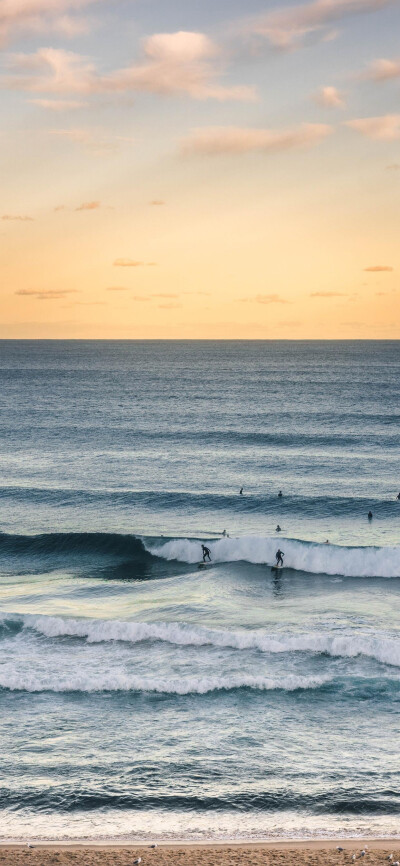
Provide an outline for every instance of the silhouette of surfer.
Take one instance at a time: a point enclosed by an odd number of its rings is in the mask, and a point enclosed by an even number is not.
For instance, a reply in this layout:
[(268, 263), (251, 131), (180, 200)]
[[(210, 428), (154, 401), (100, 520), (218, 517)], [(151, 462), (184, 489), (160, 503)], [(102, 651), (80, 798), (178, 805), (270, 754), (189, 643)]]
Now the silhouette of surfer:
[(243, 495), (243, 487), (241, 487), (239, 493), (241, 495)]
[(283, 566), (283, 556), (285, 555), (279, 548), (278, 551), (276, 553), (276, 567)]
[(282, 531), (280, 525), (278, 524), (275, 531), (277, 532), (281, 532)]
[(201, 545), (202, 549), (203, 561), (205, 563), (207, 561), (211, 562), (211, 557), (209, 548), (203, 544)]
[(283, 495), (282, 490), (280, 490), (278, 494), (278, 497), (282, 497)]
[(371, 509), (368, 513), (368, 520), (370, 520), (374, 517), (373, 516)]

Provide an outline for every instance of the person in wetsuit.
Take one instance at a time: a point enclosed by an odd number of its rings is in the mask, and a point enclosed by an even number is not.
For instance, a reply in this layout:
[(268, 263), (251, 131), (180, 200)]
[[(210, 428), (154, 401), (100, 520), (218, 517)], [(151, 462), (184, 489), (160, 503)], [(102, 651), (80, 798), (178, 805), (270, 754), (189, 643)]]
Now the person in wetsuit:
[(276, 553), (276, 566), (283, 566), (283, 558), (284, 554), (279, 548), (278, 551)]
[(372, 511), (369, 511), (368, 514), (368, 518), (370, 521), (373, 517)]
[(209, 561), (210, 563), (211, 561), (210, 549), (203, 544), (201, 546), (202, 548), (203, 562)]

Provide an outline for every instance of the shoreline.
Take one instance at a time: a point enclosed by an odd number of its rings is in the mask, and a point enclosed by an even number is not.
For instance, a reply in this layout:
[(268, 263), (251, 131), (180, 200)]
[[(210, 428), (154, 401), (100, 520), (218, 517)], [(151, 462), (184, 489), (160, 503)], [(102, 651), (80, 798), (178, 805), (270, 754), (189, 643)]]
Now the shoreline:
[[(115, 841), (93, 840), (89, 841), (83, 840), (76, 841), (70, 840), (32, 840), (32, 849), (62, 849), (79, 850), (88, 849), (103, 850), (136, 849), (153, 851), (159, 849), (185, 850), (219, 848), (217, 849), (244, 848), (286, 850), (337, 850), (338, 845), (346, 851), (367, 845), (369, 851), (384, 850), (394, 848), (400, 848), (400, 829), (398, 837), (377, 837), (359, 836), (342, 838), (338, 837), (302, 838), (280, 838), (264, 840), (260, 839), (220, 840), (209, 840), (191, 841), (183, 839), (176, 841), (167, 840), (154, 843), (150, 841)], [(25, 840), (0, 840), (0, 849), (26, 849), (28, 838)]]

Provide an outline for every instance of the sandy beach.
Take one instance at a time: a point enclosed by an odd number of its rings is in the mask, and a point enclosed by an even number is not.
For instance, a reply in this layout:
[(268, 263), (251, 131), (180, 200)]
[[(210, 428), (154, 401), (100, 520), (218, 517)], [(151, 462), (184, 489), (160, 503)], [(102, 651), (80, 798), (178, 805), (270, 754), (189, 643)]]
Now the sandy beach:
[[(96, 866), (131, 866), (141, 857), (141, 866), (181, 866), (188, 863), (192, 866), (252, 866), (284, 866), (289, 862), (301, 866), (349, 866), (354, 862), (352, 858), (356, 854), (356, 860), (374, 866), (387, 864), (389, 855), (393, 855), (392, 863), (400, 858), (400, 840), (368, 840), (367, 847), (359, 840), (333, 841), (327, 840), (274, 842), (238, 843), (183, 844), (179, 845), (161, 844), (154, 849), (148, 846), (114, 845), (42, 844), (29, 849), (26, 845), (8, 845), (0, 848), (0, 866), (56, 866)], [(365, 856), (361, 854), (362, 849), (366, 851)], [(339, 845), (344, 851), (337, 851)]]

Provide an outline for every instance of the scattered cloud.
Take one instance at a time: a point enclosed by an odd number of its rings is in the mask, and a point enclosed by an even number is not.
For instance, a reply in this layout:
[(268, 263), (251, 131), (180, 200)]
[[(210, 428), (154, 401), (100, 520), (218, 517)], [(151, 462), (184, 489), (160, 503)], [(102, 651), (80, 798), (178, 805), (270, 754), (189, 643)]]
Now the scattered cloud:
[(87, 106), (87, 102), (80, 101), (51, 99), (41, 99), (39, 98), (30, 100), (30, 103), (51, 111), (58, 112), (80, 109)]
[(84, 202), (74, 210), (78, 211), (91, 211), (99, 209), (101, 205), (100, 201), (92, 201), (90, 202)]
[(131, 300), (132, 300), (136, 302), (149, 301), (151, 297), (147, 296), (137, 295), (133, 295), (131, 296)]
[(153, 206), (161, 206), (165, 205), (165, 201), (161, 200), (152, 200), (149, 204)]
[(179, 298), (179, 294), (173, 293), (155, 293), (157, 294), (152, 294), (151, 297), (156, 298), (175, 298), (173, 299)]
[(133, 260), (129, 258), (117, 258), (113, 263), (114, 266), (125, 267), (139, 267), (144, 265), (144, 262), (140, 261)]
[(2, 215), (1, 219), (5, 221), (20, 221), (25, 222), (30, 221), (34, 221), (32, 217), (27, 216), (23, 215), (15, 215), (6, 214)]
[(364, 271), (369, 272), (377, 273), (378, 272), (391, 272), (395, 269), (391, 266), (385, 266), (377, 265), (375, 266), (370, 266), (364, 269)]
[(96, 155), (101, 155), (115, 152), (117, 148), (117, 142), (122, 139), (116, 136), (111, 137), (99, 131), (87, 129), (71, 128), (63, 129), (49, 130), (49, 134), (60, 138), (64, 138), (76, 144), (80, 145), (86, 150)]
[(386, 166), (385, 170), (389, 172), (396, 172), (400, 170), (400, 164), (396, 163)]
[(295, 128), (286, 130), (247, 128), (243, 127), (210, 127), (195, 129), (182, 142), (182, 149), (184, 153), (204, 154), (209, 155), (232, 154), (242, 154), (255, 151), (266, 152), (276, 152), (305, 147), (311, 147), (319, 143), (333, 131), (331, 126), (319, 124), (308, 124), (304, 123)]
[(343, 94), (335, 87), (331, 86), (322, 87), (316, 94), (314, 98), (317, 103), (323, 107), (332, 108), (345, 108), (345, 102)]
[(16, 295), (21, 296), (30, 296), (40, 300), (50, 300), (63, 298), (68, 295), (77, 293), (77, 290), (49, 290), (45, 289), (41, 290), (37, 289), (20, 289), (15, 292)]
[(349, 294), (347, 293), (332, 291), (319, 291), (310, 294), (310, 297), (319, 298), (328, 298), (345, 297)]
[(242, 302), (246, 302), (264, 304), (268, 305), (271, 304), (288, 304), (292, 303), (292, 302), (283, 298), (277, 294), (259, 294), (254, 297), (251, 297), (239, 299)]
[(253, 88), (246, 86), (224, 86), (217, 83), (218, 76), (223, 70), (222, 52), (204, 33), (180, 31), (173, 33), (161, 33), (152, 35), (143, 41), (143, 61), (102, 76), (89, 58), (64, 49), (42, 48), (31, 54), (14, 54), (9, 57), (8, 62), (10, 73), (3, 78), (4, 84), (11, 88), (30, 92), (91, 94), (96, 93), (150, 92), (162, 95), (185, 94), (199, 100), (212, 99), (221, 101), (230, 100), (254, 100), (256, 96)]
[(242, 29), (250, 35), (265, 39), (275, 48), (288, 49), (300, 46), (311, 36), (323, 39), (331, 35), (330, 26), (348, 17), (376, 11), (390, 4), (394, 0), (314, 0), (314, 2), (291, 6), (281, 9), (274, 9), (266, 14), (249, 19)]
[(354, 119), (345, 123), (348, 127), (371, 139), (385, 141), (396, 140), (400, 138), (400, 114)]
[(400, 77), (400, 60), (390, 60), (381, 58), (375, 61), (368, 67), (365, 76), (368, 79), (378, 82), (384, 82), (390, 80), (396, 79)]

